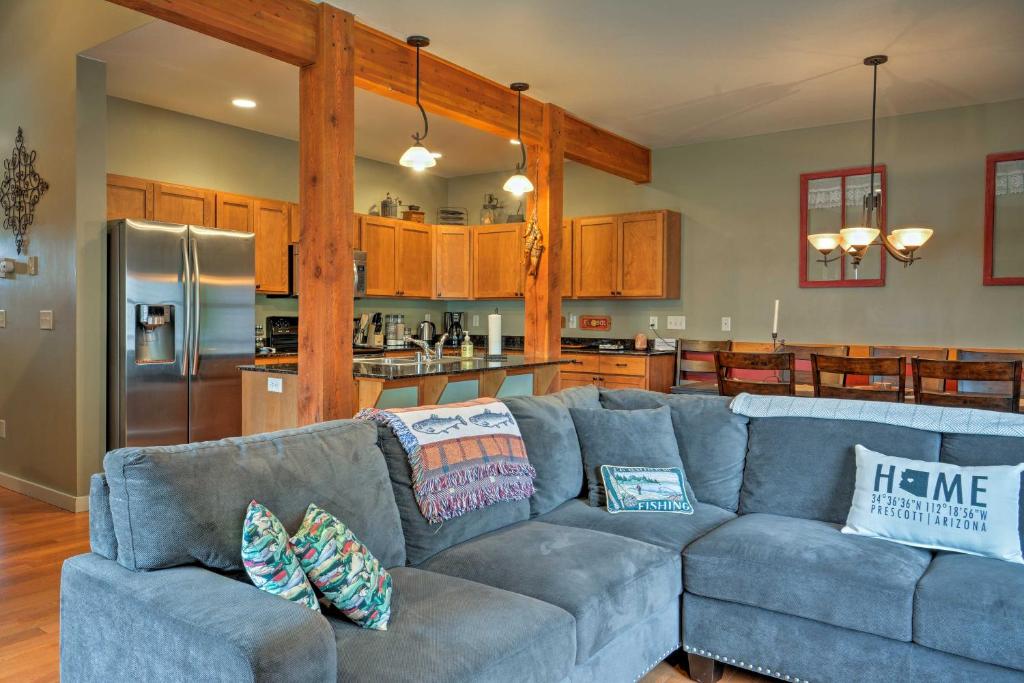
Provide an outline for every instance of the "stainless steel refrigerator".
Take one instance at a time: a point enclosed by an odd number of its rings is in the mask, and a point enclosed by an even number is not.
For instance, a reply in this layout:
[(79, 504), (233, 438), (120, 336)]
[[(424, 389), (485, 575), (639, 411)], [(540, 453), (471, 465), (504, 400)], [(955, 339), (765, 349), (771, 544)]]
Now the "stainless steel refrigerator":
[(108, 420), (108, 448), (188, 443), (241, 434), (241, 374), (237, 366), (253, 362), (255, 310), (254, 235), (249, 233), (131, 219), (109, 221)]

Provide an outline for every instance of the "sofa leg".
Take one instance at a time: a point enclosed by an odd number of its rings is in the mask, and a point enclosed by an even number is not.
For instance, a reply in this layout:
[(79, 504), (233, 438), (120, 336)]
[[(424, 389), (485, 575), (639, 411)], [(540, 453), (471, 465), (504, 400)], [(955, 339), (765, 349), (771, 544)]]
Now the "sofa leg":
[(717, 683), (723, 675), (723, 664), (713, 659), (689, 653), (687, 657), (690, 678), (699, 683)]

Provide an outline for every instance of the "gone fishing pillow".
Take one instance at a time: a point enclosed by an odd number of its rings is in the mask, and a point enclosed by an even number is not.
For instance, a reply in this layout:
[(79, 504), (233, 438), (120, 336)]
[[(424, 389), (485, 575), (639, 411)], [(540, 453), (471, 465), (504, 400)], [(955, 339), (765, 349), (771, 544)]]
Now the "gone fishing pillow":
[(629, 467), (601, 465), (601, 474), (606, 493), (607, 509), (610, 513), (651, 511), (693, 514), (694, 510), (685, 489), (685, 480), (681, 467), (661, 468)]
[(1019, 505), (1021, 478), (1024, 465), (963, 467), (887, 456), (856, 444), (856, 485), (851, 508), (843, 532), (885, 539), (908, 545), (996, 558), (1017, 563), (1023, 563), (1019, 525)]

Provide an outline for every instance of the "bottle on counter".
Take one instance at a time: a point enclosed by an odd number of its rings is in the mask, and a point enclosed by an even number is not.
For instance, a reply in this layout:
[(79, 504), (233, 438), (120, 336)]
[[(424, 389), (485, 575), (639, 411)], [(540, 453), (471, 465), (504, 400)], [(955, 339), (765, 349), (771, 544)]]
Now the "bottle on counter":
[(461, 347), (461, 358), (472, 358), (474, 355), (474, 345), (467, 330), (464, 336)]

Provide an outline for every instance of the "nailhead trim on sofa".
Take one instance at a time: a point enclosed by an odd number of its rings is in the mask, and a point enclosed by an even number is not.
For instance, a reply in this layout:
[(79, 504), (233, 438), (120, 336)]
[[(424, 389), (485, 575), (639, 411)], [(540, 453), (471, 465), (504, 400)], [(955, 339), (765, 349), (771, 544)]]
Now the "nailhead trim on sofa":
[(673, 647), (664, 653), (659, 657), (636, 677), (633, 683), (636, 683), (655, 667), (668, 657), (668, 655), (675, 651), (680, 647), (680, 643), (676, 643)]
[(804, 679), (788, 674), (783, 674), (777, 669), (774, 671), (770, 668), (759, 666), (722, 655), (716, 654), (706, 650), (684, 644), (684, 651), (706, 657), (735, 666), (767, 675), (773, 676), (776, 678), (794, 683), (811, 683), (808, 679)]

